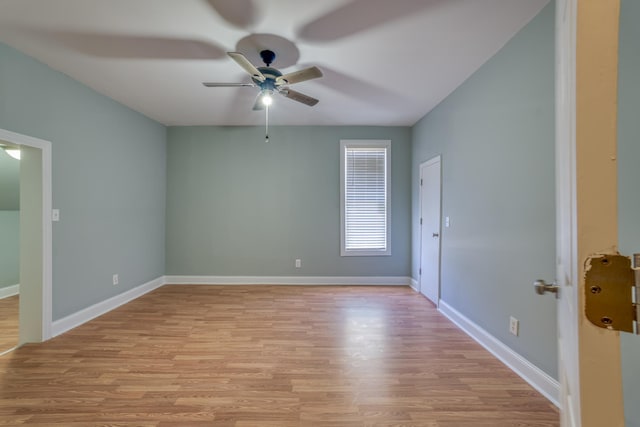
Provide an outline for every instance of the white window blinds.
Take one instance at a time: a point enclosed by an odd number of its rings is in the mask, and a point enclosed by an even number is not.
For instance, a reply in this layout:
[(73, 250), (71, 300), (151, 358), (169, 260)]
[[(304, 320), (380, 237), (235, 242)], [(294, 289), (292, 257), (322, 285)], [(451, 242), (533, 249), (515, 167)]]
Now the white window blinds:
[(390, 255), (389, 244), (389, 210), (388, 201), (389, 161), (390, 141), (342, 141), (342, 207), (342, 255)]

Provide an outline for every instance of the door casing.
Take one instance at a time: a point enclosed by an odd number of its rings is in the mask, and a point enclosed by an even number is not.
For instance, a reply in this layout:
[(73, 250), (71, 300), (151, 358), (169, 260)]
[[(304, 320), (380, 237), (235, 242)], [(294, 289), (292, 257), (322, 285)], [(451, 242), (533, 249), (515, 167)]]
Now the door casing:
[[(20, 240), (21, 250), (20, 285), (21, 295), (20, 300), (19, 345), (30, 342), (41, 342), (51, 338), (52, 332), (52, 224), (51, 220), (52, 200), (52, 165), (51, 142), (2, 129), (0, 129), (0, 140), (26, 148), (21, 163), (21, 197), (27, 192), (29, 201), (21, 200), (21, 225)], [(30, 230), (38, 230), (28, 236)]]

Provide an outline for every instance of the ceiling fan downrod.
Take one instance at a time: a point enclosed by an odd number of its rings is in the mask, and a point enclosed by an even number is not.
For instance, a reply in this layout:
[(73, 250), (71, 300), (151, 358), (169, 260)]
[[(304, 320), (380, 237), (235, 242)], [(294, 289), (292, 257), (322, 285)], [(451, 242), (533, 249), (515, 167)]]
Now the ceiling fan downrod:
[(268, 68), (274, 61), (276, 56), (274, 52), (270, 50), (263, 50), (259, 53), (263, 61), (266, 65)]

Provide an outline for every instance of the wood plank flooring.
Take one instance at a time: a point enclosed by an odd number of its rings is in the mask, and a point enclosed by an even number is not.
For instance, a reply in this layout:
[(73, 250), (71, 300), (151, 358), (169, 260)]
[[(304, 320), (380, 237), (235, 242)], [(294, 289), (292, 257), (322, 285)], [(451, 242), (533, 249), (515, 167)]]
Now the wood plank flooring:
[(554, 406), (436, 311), (431, 303), (407, 287), (206, 286), (186, 285), (163, 287), (48, 342), (24, 346), (0, 358), (0, 426), (145, 426), (278, 427), (301, 426), (336, 427), (375, 426), (435, 427), (470, 426), (559, 426), (559, 414)]
[(18, 334), (18, 326), (19, 322), (18, 318), (19, 296), (15, 295), (7, 298), (0, 299), (0, 353), (1, 353), (14, 347), (18, 344), (19, 335)]

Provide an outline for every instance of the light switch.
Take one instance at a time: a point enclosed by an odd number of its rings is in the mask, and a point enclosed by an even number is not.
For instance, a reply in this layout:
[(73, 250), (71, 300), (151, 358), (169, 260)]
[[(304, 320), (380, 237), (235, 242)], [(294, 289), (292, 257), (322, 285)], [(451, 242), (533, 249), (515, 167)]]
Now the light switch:
[(446, 216), (445, 219), (445, 227), (447, 227), (447, 229), (450, 225), (450, 221), (449, 216)]
[(59, 209), (52, 209), (52, 213), (51, 217), (52, 221), (56, 222), (59, 221), (60, 217), (60, 214)]

